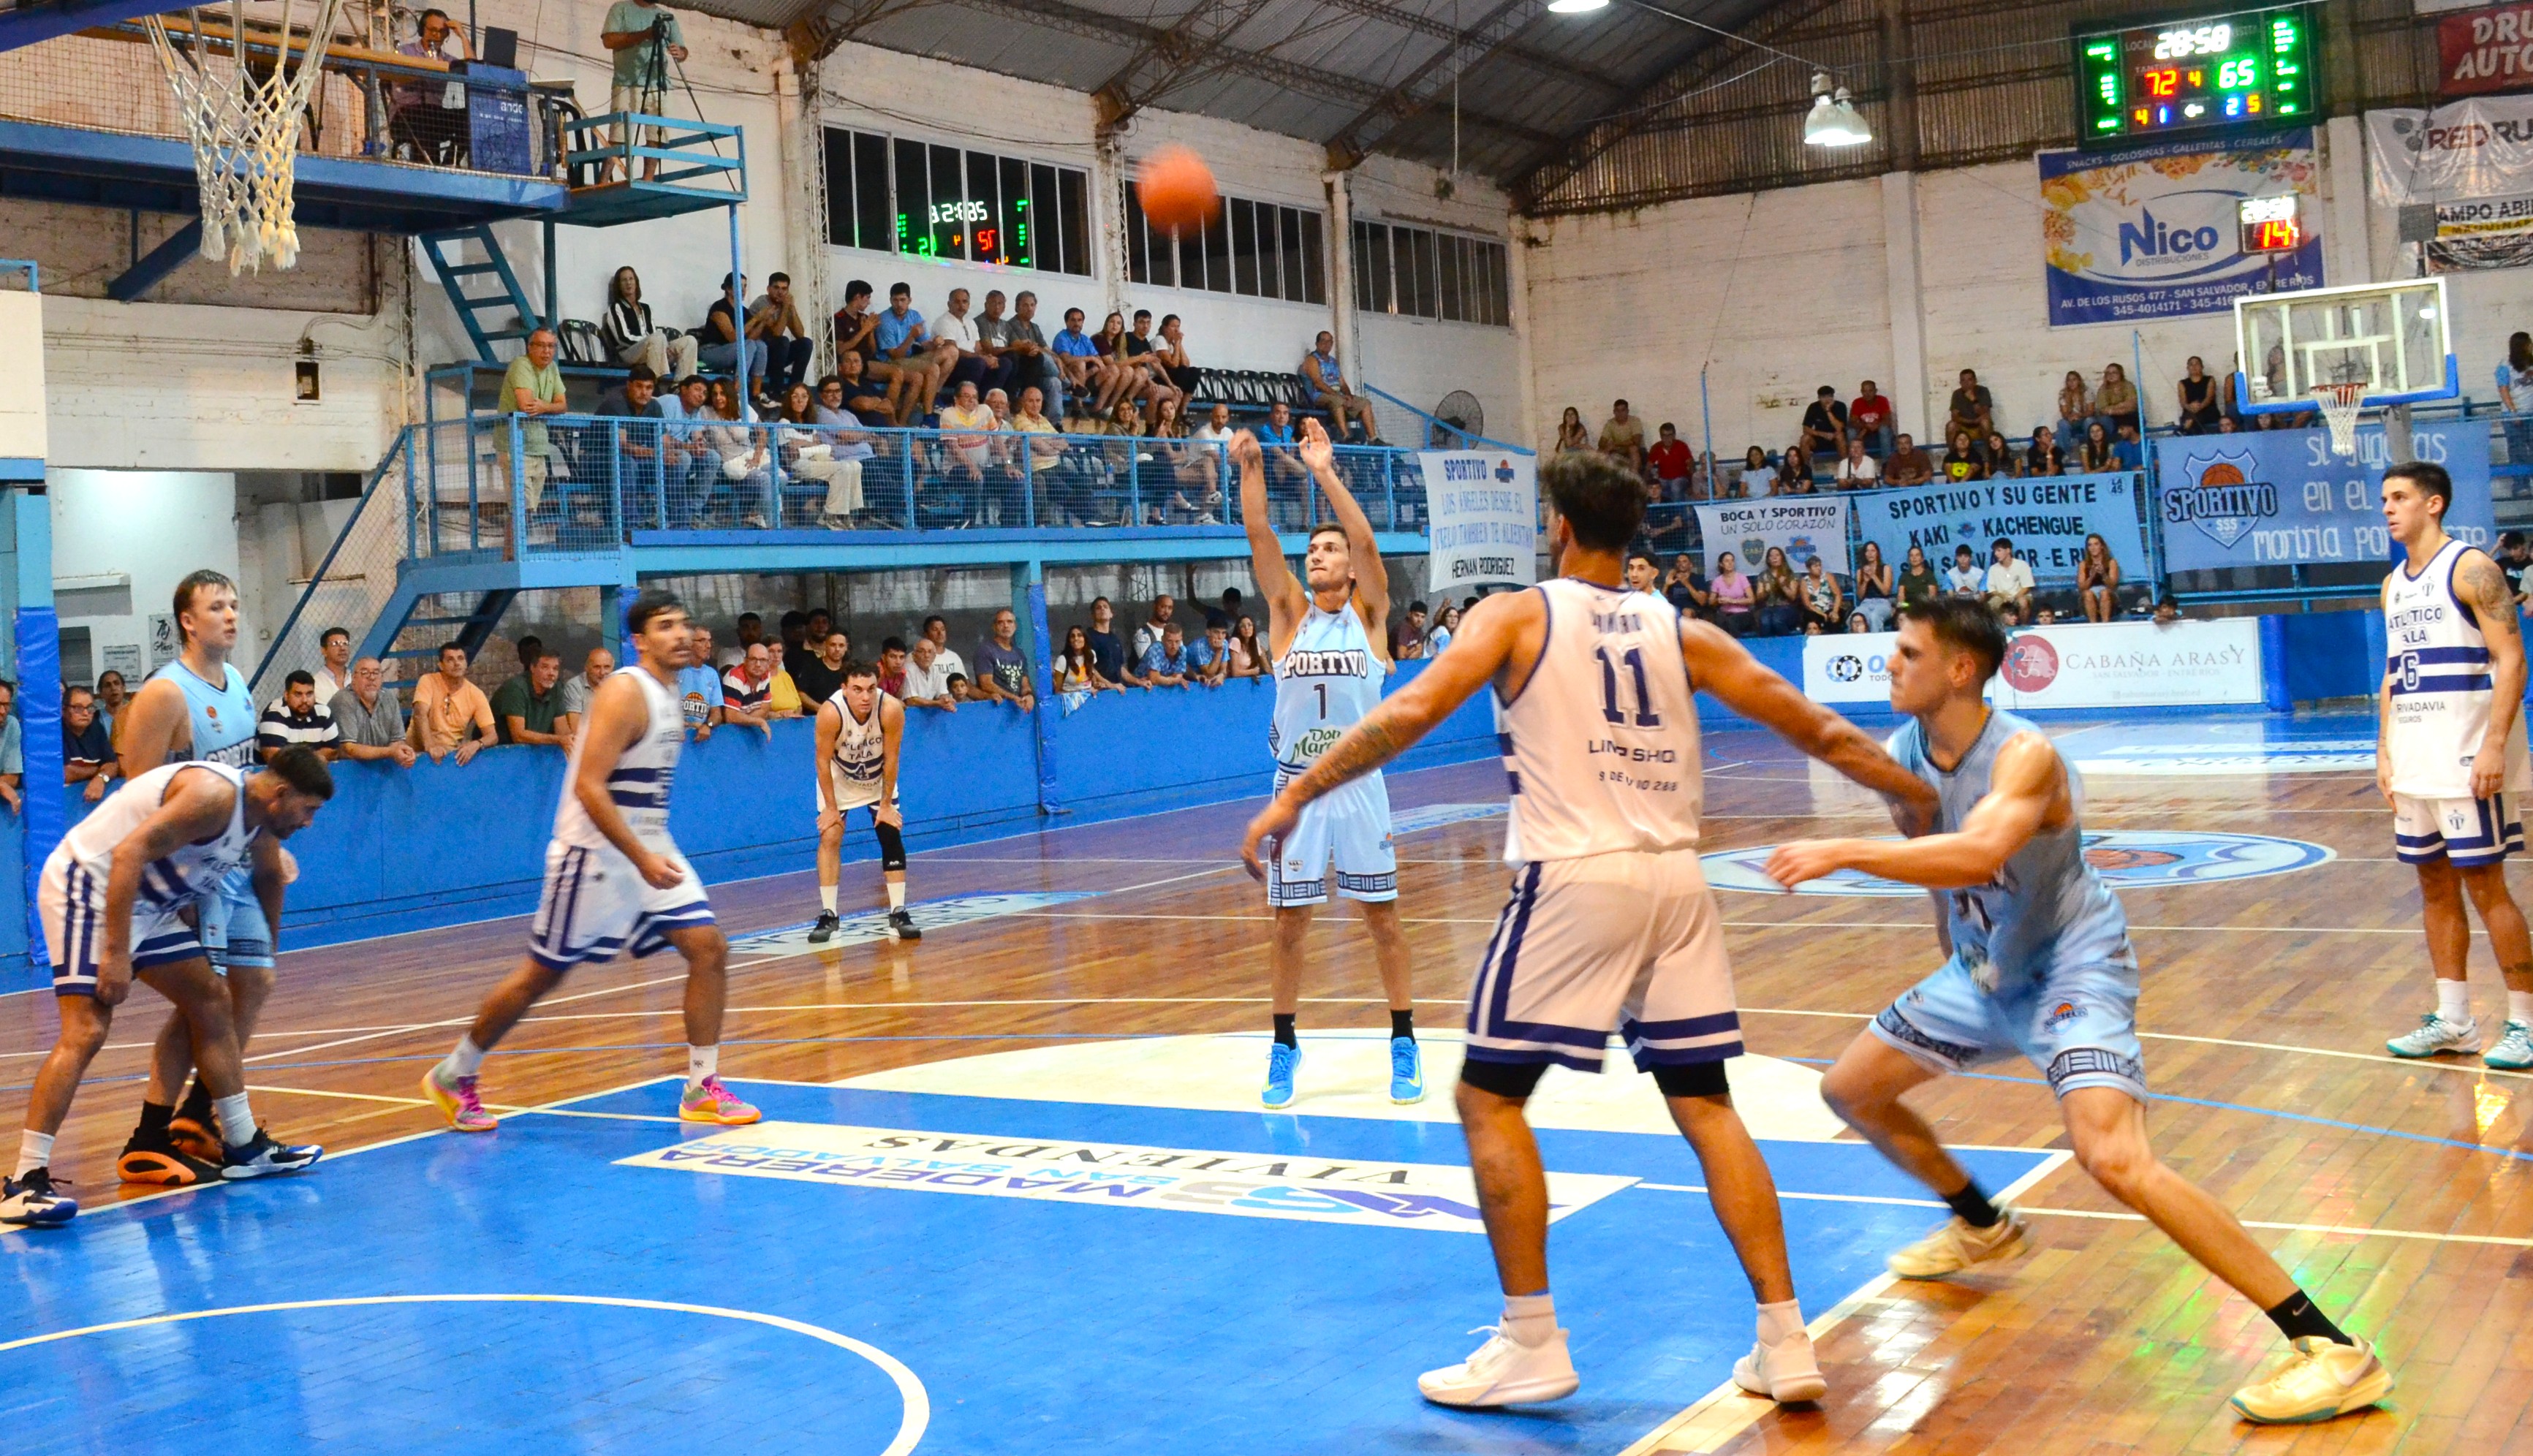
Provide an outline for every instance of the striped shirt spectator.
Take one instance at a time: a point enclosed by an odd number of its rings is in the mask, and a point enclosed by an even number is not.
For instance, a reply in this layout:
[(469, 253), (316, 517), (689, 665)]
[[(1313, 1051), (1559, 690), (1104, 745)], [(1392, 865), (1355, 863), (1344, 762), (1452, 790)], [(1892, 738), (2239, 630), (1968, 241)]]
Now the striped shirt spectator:
[(722, 678), (722, 704), (726, 722), (757, 727), (770, 736), (771, 652), (762, 640), (748, 643), (741, 660), (726, 671)]
[(303, 669), (288, 673), (283, 695), (268, 706), (260, 720), (257, 743), (258, 757), (265, 763), (285, 747), (304, 746), (313, 749), (329, 762), (339, 754), (340, 734), (328, 709), (317, 701), (314, 675)]

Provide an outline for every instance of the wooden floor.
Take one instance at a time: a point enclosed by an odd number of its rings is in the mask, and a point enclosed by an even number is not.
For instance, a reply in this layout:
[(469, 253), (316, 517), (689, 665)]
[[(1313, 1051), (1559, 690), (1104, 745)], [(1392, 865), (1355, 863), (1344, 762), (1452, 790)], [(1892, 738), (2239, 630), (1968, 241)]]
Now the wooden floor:
[[(2259, 1430), (2233, 1421), (2224, 1398), (2280, 1349), (2270, 1325), (2067, 1166), (2028, 1193), (2038, 1252), (1991, 1277), (1892, 1287), (1858, 1300), (1820, 1347), (1833, 1394), (1816, 1412), (1723, 1402), (1646, 1450), (2065, 1452), (2533, 1452), (2533, 1079), (2461, 1063), (2396, 1064), (2382, 1045), (2431, 1005), (2412, 873), (2391, 859), (2389, 820), (2367, 773), (2092, 780), (2089, 828), (2226, 831), (2293, 837), (2336, 851), (2330, 863), (2271, 878), (2127, 893), (2146, 976), (2142, 1015), (2159, 1151), (2239, 1212), (2329, 1312), (2382, 1344), (2400, 1380), (2392, 1409), (2318, 1427)], [(1246, 806), (1229, 805), (917, 855), (914, 896), (1095, 890), (1099, 897), (935, 933), (918, 947), (878, 943), (736, 970), (722, 1068), (732, 1075), (823, 1081), (896, 1066), (1096, 1035), (1255, 1029), (1264, 1022), (1265, 908), (1233, 858)], [(522, 921), (284, 955), (276, 1000), (251, 1051), (259, 1111), (278, 1132), (339, 1151), (437, 1128), (413, 1087), (522, 947)], [(1786, 1059), (1829, 1059), (1935, 959), (1923, 900), (1738, 895), (1722, 896), (1751, 1049)], [(680, 1069), (679, 968), (672, 957), (579, 972), (487, 1065), (486, 1097), (497, 1105), (538, 1104)], [(1449, 1025), (1502, 896), (1501, 820), (1473, 820), (1400, 841), (1422, 1019)], [(1709, 848), (1881, 827), (1864, 797), (1753, 734), (1717, 734), (1709, 740)], [(144, 991), (124, 1011), (64, 1134), (55, 1165), (91, 1201), (107, 1188), (162, 1007)], [(2064, 1147), (2051, 1098), (2032, 1068), (2012, 1063), (1922, 1094), (1942, 1133), (1964, 1142)], [(1316, 931), (1304, 1027), (1383, 1024), (1367, 946), (1339, 912)], [(0, 1124), (21, 1116), (26, 1079), (55, 1029), (49, 995), (0, 998)], [(732, 933), (803, 921), (816, 907), (807, 873), (717, 889), (716, 910)], [(1501, 773), (1473, 766), (1400, 777), (1392, 791), (1400, 805), (1501, 798)], [(2475, 940), (2475, 1001), (2487, 1028), (2504, 1013), (2494, 968)], [(849, 866), (847, 896), (875, 896), (875, 872)]]

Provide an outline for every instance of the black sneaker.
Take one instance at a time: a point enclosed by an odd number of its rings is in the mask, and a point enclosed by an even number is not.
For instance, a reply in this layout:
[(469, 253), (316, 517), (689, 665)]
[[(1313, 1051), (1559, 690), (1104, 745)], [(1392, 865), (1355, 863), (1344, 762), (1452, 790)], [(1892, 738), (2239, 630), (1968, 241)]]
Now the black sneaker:
[(903, 907), (889, 911), (887, 923), (894, 937), (901, 941), (918, 941), (922, 938), (920, 929), (916, 927), (909, 910)]
[(832, 938), (840, 928), (840, 919), (834, 911), (822, 911), (806, 938), (809, 944), (821, 944)]
[(249, 1142), (226, 1150), (220, 1172), (224, 1180), (235, 1181), (303, 1171), (322, 1157), (324, 1148), (314, 1145), (289, 1145), (277, 1143), (260, 1128)]
[(119, 1157), (115, 1168), (122, 1183), (177, 1188), (220, 1181), (222, 1175), (220, 1166), (196, 1156), (182, 1147), (172, 1134), (153, 1134), (136, 1130)]
[(39, 1167), (0, 1183), (0, 1224), (33, 1227), (53, 1227), (69, 1223), (78, 1213), (77, 1201), (56, 1195), (48, 1168)]

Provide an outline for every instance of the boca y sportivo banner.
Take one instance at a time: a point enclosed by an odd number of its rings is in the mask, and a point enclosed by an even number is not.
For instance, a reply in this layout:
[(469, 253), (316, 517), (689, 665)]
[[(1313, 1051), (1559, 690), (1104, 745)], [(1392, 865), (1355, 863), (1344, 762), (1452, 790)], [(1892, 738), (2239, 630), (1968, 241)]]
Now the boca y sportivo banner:
[[(2346, 460), (2330, 452), (2327, 432), (2319, 429), (2184, 437), (2161, 443), (2154, 509), (2161, 524), (2165, 570), (2180, 571), (2238, 566), (2365, 562), (2389, 563), (2391, 546), (2382, 512), (2381, 484), (2386, 454), (2381, 426), (2361, 426), (2358, 456)], [(2486, 424), (2456, 422), (2414, 426), (2413, 447), (2418, 459), (2444, 465), (2452, 477), (2454, 495), (2444, 522), (2448, 534), (2487, 550), (2495, 533)]]
[[(2053, 326), (2225, 312), (2242, 293), (2318, 289), (2325, 284), (2316, 153), (2311, 129), (2299, 129), (2254, 146), (2170, 143), (2112, 153), (2041, 152), (2038, 161), (2049, 320)], [(2237, 204), (2244, 198), (2291, 193), (2302, 198), (2303, 244), (2290, 253), (2242, 253)]]

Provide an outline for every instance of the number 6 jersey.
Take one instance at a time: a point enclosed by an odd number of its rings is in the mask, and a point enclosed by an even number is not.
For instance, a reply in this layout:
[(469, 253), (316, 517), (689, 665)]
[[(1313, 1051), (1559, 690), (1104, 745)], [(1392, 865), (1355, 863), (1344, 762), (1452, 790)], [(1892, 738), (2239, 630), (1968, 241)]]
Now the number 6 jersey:
[[(2414, 576), (2404, 565), (2388, 574), (2384, 585), (2390, 718), (2385, 728), (2392, 792), (2422, 799), (2470, 799), (2473, 761), (2481, 748), (2494, 699), (2491, 658), (2475, 612), (2453, 590), (2452, 577), (2468, 544), (2450, 538)], [(2508, 765), (2501, 789), (2515, 794), (2533, 786), (2533, 767), (2528, 767), (2524, 714), (2516, 713), (2507, 744)]]
[(1698, 842), (1702, 792), (1699, 726), (1680, 643), (1679, 612), (1664, 598), (1561, 577), (1533, 588), (1544, 600), (1548, 623), (1540, 657), (1518, 695), (1498, 705), (1499, 739), (1509, 781), (1510, 812), (1505, 858), (1508, 864), (1569, 859), (1625, 850), (1655, 852), (1693, 847)]

